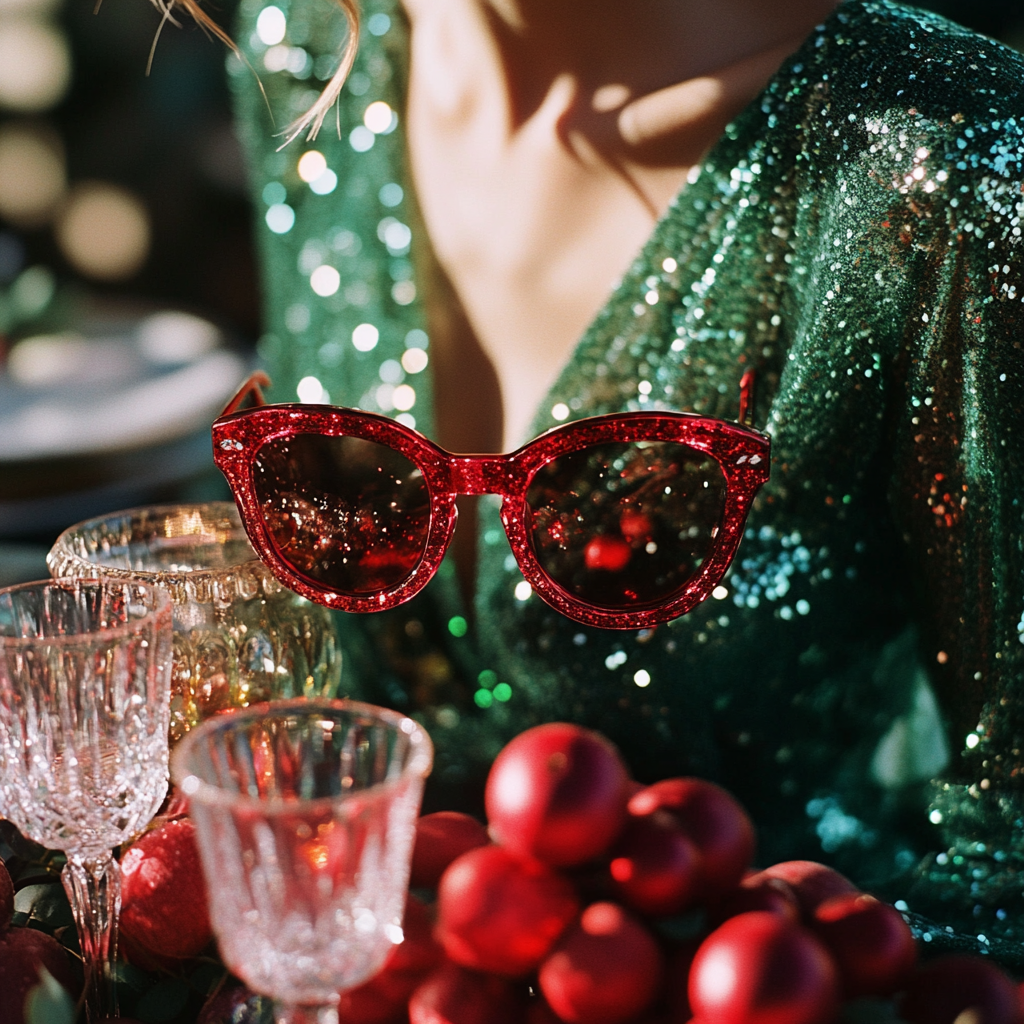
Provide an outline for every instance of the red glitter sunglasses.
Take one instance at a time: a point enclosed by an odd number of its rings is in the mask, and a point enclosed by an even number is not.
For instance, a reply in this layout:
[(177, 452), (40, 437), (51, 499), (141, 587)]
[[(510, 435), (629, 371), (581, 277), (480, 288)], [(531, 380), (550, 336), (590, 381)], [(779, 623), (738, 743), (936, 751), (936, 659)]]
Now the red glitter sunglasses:
[[(392, 418), (357, 410), (305, 404), (266, 405), (259, 387), (270, 382), (259, 372), (246, 382), (213, 425), (214, 459), (228, 480), (252, 545), (281, 583), (313, 601), (350, 612), (384, 611), (408, 600), (424, 587), (440, 565), (455, 527), (457, 495), (498, 494), (502, 499), (500, 514), (518, 566), (537, 595), (567, 617), (584, 624), (616, 629), (644, 628), (682, 615), (708, 596), (723, 577), (737, 549), (754, 495), (769, 477), (770, 438), (750, 427), (694, 414), (651, 411), (596, 416), (554, 428), (510, 454), (455, 456)], [(747, 421), (754, 377), (747, 372), (740, 385), (740, 422)]]

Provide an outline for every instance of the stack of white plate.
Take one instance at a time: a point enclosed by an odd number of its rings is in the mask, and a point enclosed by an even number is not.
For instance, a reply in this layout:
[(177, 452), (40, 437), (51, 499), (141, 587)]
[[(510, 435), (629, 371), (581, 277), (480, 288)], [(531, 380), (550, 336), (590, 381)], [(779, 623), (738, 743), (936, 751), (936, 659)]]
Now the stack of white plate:
[(79, 331), (32, 337), (15, 344), (0, 375), (0, 540), (39, 537), (86, 518), (168, 496), (212, 470), (210, 424), (247, 372), (248, 359), (226, 347), (220, 330), (204, 319), (183, 312), (164, 311), (142, 315), (128, 314), (93, 319)]

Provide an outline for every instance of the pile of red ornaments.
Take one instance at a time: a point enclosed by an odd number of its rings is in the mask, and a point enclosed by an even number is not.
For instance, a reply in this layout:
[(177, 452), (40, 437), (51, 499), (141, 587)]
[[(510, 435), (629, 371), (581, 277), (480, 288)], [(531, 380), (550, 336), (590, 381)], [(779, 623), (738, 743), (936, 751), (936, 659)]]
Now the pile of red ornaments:
[(11, 927), (11, 921), (14, 910), (15, 890), (6, 866), (0, 860), (0, 1024), (23, 1024), (26, 1000), (31, 991), (40, 985), (42, 968), (73, 996), (77, 995), (80, 986), (76, 982), (64, 947), (50, 935), (29, 927)]
[[(485, 788), (489, 828), (467, 815), (444, 811), (419, 819), (402, 942), (394, 948), (383, 970), (363, 986), (342, 994), (338, 1019), (348, 1024), (833, 1024), (849, 1020), (913, 1024), (1024, 1024), (1018, 985), (984, 958), (946, 956), (918, 968), (912, 933), (897, 910), (863, 893), (830, 867), (796, 860), (753, 872), (754, 829), (738, 802), (721, 788), (700, 779), (672, 778), (644, 787), (631, 780), (617, 750), (601, 736), (573, 725), (555, 723), (529, 730), (512, 741), (496, 759)], [(122, 948), (132, 962), (149, 970), (176, 971), (204, 949), (211, 936), (192, 823), (174, 806), (123, 856)], [(0, 1024), (22, 1024), (25, 994), (38, 983), (40, 964), (74, 992), (65, 952), (56, 940), (31, 928), (9, 928), (14, 888), (0, 863)], [(198, 1024), (243, 1020), (255, 997), (241, 986), (228, 986), (203, 1008)]]
[[(907, 1024), (1024, 1024), (1017, 984), (982, 959), (951, 956), (918, 970), (912, 932), (896, 909), (857, 890), (846, 878), (819, 863), (789, 862), (753, 872), (754, 830), (742, 807), (723, 789), (700, 779), (668, 779), (644, 788), (631, 780), (617, 750), (603, 738), (577, 726), (556, 723), (529, 730), (512, 741), (497, 758), (486, 785), (488, 827), (453, 811), (420, 818), (410, 884), (416, 889), (437, 889), (432, 931), (430, 907), (411, 896), (405, 940), (380, 976), (342, 999), (341, 1019), (357, 1024), (688, 1024), (834, 1024), (850, 999), (892, 999)], [(693, 935), (672, 941), (666, 924), (693, 921)]]

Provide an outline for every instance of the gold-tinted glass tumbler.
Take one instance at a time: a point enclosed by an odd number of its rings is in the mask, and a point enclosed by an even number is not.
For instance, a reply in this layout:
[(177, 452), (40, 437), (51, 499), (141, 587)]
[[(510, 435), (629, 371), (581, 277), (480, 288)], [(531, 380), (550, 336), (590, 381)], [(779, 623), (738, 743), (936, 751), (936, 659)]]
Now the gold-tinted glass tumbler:
[(32, 840), (67, 854), (63, 879), (75, 917), (87, 976), (87, 1009), (90, 1021), (116, 1015), (117, 1007), (110, 972), (116, 953), (121, 878), (111, 851), (143, 828), (157, 812), (166, 793), (168, 778), (168, 735), (173, 613), (169, 596), (158, 588), (119, 581), (55, 580), (0, 590), (0, 812)]
[(392, 711), (348, 701), (288, 701), (253, 707), (207, 721), (186, 735), (172, 755), (173, 780), (188, 797), (211, 901), (211, 919), (225, 964), (256, 992), (273, 997), (278, 1024), (327, 1024), (336, 1020), (339, 994), (362, 983), (381, 968), (391, 947), (402, 940), (401, 927), (415, 827), (424, 781), (432, 762), (432, 741), (416, 722)]
[(335, 696), (341, 673), (341, 654), (329, 611), (282, 587), (252, 550), (233, 503), (212, 502), (138, 508), (114, 513), (70, 527), (59, 538), (46, 559), (52, 575), (63, 577), (104, 576), (147, 583), (167, 589), (174, 603), (174, 672), (172, 682), (171, 741), (176, 742), (192, 725), (223, 710), (276, 699)]

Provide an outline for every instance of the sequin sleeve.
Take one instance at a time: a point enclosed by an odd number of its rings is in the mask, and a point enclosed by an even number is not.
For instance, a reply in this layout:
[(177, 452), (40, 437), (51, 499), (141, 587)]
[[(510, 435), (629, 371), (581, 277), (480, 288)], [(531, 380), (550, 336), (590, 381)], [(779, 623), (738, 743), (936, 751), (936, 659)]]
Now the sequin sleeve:
[[(952, 755), (949, 765), (929, 786), (928, 822), (934, 828), (932, 852), (918, 866), (910, 892), (914, 908), (941, 917), (951, 905), (972, 906), (999, 931), (1020, 890), (1009, 862), (1021, 853), (1024, 686), (1024, 283), (1022, 276), (1024, 208), (1024, 64), (1018, 56), (976, 36), (947, 37), (911, 32), (906, 75), (885, 115), (864, 121), (869, 140), (859, 159), (872, 184), (861, 182), (862, 214), (860, 253), (846, 264), (841, 283), (863, 317), (874, 307), (873, 328), (889, 340), (879, 348), (888, 381), (882, 415), (881, 478), (888, 480), (889, 506), (903, 552), (895, 574), (905, 574), (921, 655), (944, 714)], [(839, 193), (832, 208), (841, 209), (847, 199)]]
[[(1010, 111), (1024, 112), (1021, 78), (1006, 80), (977, 55), (963, 71), (977, 79), (975, 96), (996, 95), (967, 114), (955, 109), (936, 142), (918, 149), (902, 183), (894, 250), (905, 249), (916, 272), (898, 354), (893, 399), (891, 504), (906, 550), (906, 570), (912, 580), (925, 660), (947, 717), (954, 756), (948, 772), (935, 786), (930, 818), (947, 838), (948, 848), (932, 871), (948, 866), (949, 889), (985, 886), (985, 902), (1000, 902), (993, 888), (1000, 873), (991, 853), (1006, 854), (1017, 844), (1020, 824), (1024, 674), (1024, 368), (1024, 288), (1022, 254), (1024, 131)], [(953, 858), (988, 852), (979, 875), (954, 870)]]

